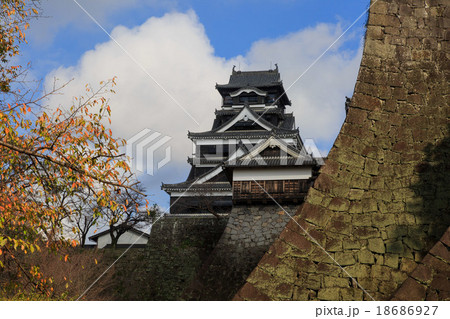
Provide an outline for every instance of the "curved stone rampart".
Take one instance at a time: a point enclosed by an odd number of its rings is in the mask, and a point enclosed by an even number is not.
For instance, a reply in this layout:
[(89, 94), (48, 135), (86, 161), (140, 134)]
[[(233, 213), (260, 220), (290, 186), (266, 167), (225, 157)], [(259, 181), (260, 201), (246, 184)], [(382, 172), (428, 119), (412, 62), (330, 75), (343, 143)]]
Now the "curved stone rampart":
[[(386, 300), (391, 298), (428, 252), (436, 243), (450, 224), (450, 195), (449, 76), (450, 9), (446, 0), (372, 0), (369, 15), (363, 56), (354, 92), (344, 124), (314, 185), (309, 191), (303, 207), (289, 223), (249, 277), (235, 298), (235, 300)], [(420, 297), (410, 296), (411, 300), (430, 298), (426, 294)], [(444, 260), (444, 266), (449, 271), (449, 263)]]
[[(190, 300), (230, 300), (243, 284), (252, 270), (284, 228), (289, 220), (288, 215), (276, 205), (261, 205), (243, 206), (235, 205), (230, 213), (226, 227), (220, 239), (211, 254), (206, 260), (188, 289), (184, 292), (183, 297)], [(299, 207), (291, 205), (284, 208), (289, 214), (293, 214)]]

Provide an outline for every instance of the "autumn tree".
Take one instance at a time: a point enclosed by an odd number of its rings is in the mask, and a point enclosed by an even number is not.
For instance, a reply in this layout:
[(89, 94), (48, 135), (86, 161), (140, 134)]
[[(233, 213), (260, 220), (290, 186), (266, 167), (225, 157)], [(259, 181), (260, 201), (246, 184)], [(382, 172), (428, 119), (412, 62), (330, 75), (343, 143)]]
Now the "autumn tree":
[(73, 232), (78, 239), (78, 242), (81, 247), (85, 247), (88, 234), (97, 223), (101, 215), (97, 208), (97, 204), (93, 195), (88, 188), (81, 188), (69, 197), (65, 206), (69, 211), (65, 219), (62, 221), (65, 225), (68, 233)]
[(145, 198), (142, 194), (146, 191), (139, 185), (135, 188), (139, 191), (129, 190), (119, 191), (112, 196), (117, 204), (117, 207), (108, 205), (100, 207), (102, 218), (106, 220), (106, 222), (111, 240), (111, 245), (113, 249), (117, 248), (119, 238), (128, 231), (134, 228), (141, 229), (147, 229), (151, 224), (152, 220), (160, 214), (159, 208), (155, 205), (151, 207), (145, 204)]
[[(74, 212), (68, 206), (62, 205), (60, 195), (74, 196), (81, 188), (88, 191), (97, 205), (99, 214), (102, 207), (118, 208), (122, 205), (114, 195), (117, 190), (128, 191), (143, 195), (135, 186), (135, 182), (125, 159), (119, 151), (124, 142), (113, 137), (112, 133), (105, 125), (105, 120), (110, 121), (110, 109), (105, 96), (113, 92), (114, 79), (102, 83), (96, 90), (87, 85), (85, 94), (75, 99), (74, 103), (63, 108), (57, 108), (51, 113), (45, 107), (46, 95), (35, 96), (19, 85), (17, 81), (23, 70), (21, 66), (13, 65), (12, 60), (19, 52), (20, 44), (24, 44), (25, 34), (30, 17), (36, 16), (35, 1), (17, 0), (1, 0), (0, 45), (0, 226), (0, 276), (10, 273), (17, 273), (16, 278), (9, 278), (0, 284), (8, 283), (11, 294), (19, 292), (36, 292), (51, 296), (51, 279), (43, 277), (38, 264), (27, 263), (25, 256), (31, 254), (38, 254), (44, 249), (56, 251), (69, 244), (62, 234), (62, 220)], [(0, 285), (0, 293), (5, 287)]]

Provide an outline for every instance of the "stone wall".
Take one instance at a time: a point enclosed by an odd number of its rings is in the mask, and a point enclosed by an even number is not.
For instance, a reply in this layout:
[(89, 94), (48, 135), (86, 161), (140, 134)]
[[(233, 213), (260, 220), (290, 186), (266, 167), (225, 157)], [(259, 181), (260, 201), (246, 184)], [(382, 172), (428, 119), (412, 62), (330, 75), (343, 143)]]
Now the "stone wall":
[(271, 205), (238, 206), (236, 205), (229, 216), (228, 222), (224, 232), (217, 245), (200, 270), (196, 278), (184, 295), (185, 299), (196, 300), (230, 300), (243, 284), (250, 273), (273, 242), (279, 235), (290, 218), (288, 214), (293, 215), (299, 206), (285, 206), (286, 214), (279, 206)]
[(446, 300), (450, 300), (450, 284), (449, 280), (450, 276), (450, 254), (449, 250), (450, 244), (450, 226), (442, 237), (433, 247), (409, 276), (393, 296), (392, 300), (425, 300), (429, 301)]
[(363, 56), (354, 92), (345, 122), (313, 187), (309, 191), (303, 207), (289, 223), (249, 277), (234, 299), (239, 300), (383, 300), (390, 299), (450, 225), (450, 171), (449, 166), (450, 150), (449, 65), (450, 13), (447, 0), (372, 0), (369, 16)]
[(141, 266), (145, 267), (147, 271), (145, 282), (139, 284), (146, 287), (146, 294), (139, 299), (143, 300), (181, 300), (183, 292), (194, 278), (200, 267), (211, 253), (222, 234), (227, 223), (227, 218), (223, 217), (219, 219), (212, 215), (181, 215), (175, 216), (167, 215), (153, 225), (146, 251), (145, 264)]

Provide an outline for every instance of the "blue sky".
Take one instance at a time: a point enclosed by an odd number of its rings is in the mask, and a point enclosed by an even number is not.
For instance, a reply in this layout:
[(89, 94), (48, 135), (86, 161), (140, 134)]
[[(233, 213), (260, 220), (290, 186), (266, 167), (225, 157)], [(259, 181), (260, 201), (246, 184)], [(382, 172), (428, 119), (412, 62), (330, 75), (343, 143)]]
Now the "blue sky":
[[(56, 76), (62, 82), (74, 79), (63, 95), (55, 97), (48, 102), (53, 106), (71, 104), (72, 96), (81, 94), (85, 84), (118, 76), (117, 94), (111, 97), (114, 133), (126, 140), (146, 127), (171, 137), (172, 161), (153, 176), (139, 174), (153, 200), (163, 207), (168, 207), (168, 196), (159, 189), (161, 182), (174, 183), (186, 179), (189, 168), (186, 159), (191, 149), (186, 131), (204, 131), (211, 127), (215, 109), (220, 107), (219, 95), (214, 88), (215, 83), (226, 83), (233, 64), (239, 64), (243, 70), (266, 69), (278, 62), (285, 87), (290, 86), (333, 41), (367, 9), (369, 1), (244, 0), (214, 1), (188, 0), (184, 1), (96, 0), (77, 0), (127, 51), (127, 55), (87, 16), (73, 0), (42, 0), (42, 12), (45, 17), (32, 23), (28, 36), (29, 45), (23, 48), (22, 62), (32, 62), (32, 76), (44, 80), (47, 88)], [(344, 118), (344, 98), (352, 94), (360, 59), (365, 15), (295, 85), (287, 93), (293, 104), (292, 108), (303, 138), (312, 138), (325, 154), (332, 145)], [(148, 77), (150, 73), (199, 123), (193, 121)], [(139, 62), (139, 66), (131, 60), (130, 56)]]

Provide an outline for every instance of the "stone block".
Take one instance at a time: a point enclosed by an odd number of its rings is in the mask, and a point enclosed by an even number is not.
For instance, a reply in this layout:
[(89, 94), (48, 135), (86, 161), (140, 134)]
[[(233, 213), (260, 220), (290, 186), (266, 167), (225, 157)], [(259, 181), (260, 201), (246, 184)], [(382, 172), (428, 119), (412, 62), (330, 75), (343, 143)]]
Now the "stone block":
[(386, 252), (390, 253), (401, 254), (404, 252), (404, 248), (403, 243), (402, 241), (394, 241), (396, 242), (386, 243)]
[[(365, 190), (359, 189), (350, 189), (348, 195), (348, 199), (352, 201), (353, 200), (359, 200), (363, 197), (364, 191)], [(350, 204), (350, 205), (351, 206), (353, 203)]]
[(371, 9), (371, 13), (374, 13), (384, 15), (388, 13), (389, 5), (388, 3), (381, 1), (377, 1), (377, 2), (373, 4)]
[(376, 213), (371, 215), (373, 223), (373, 225), (377, 226), (378, 227), (385, 227), (387, 226), (396, 224), (395, 215), (390, 213), (386, 213), (384, 214), (380, 213)]
[(408, 278), (407, 274), (399, 270), (392, 270), (391, 273), (392, 279), (395, 283), (399, 284), (403, 283), (406, 279), (407, 278)]
[(349, 213), (354, 214), (361, 214), (362, 212), (362, 203), (359, 201), (355, 202), (351, 202), (349, 209)]
[(308, 203), (305, 203), (302, 212), (302, 218), (303, 218), (307, 221), (315, 225), (322, 226), (324, 226), (327, 222), (329, 220), (329, 216), (324, 208), (316, 205), (312, 205)]
[(400, 270), (406, 273), (410, 273), (417, 267), (417, 263), (413, 260), (409, 258), (403, 258), (401, 259)]
[(436, 257), (441, 259), (444, 260), (450, 261), (450, 254), (449, 249), (445, 246), (439, 241), (438, 243), (434, 245), (430, 252), (432, 254)]
[(380, 265), (372, 265), (371, 268), (371, 275), (370, 273), (371, 278), (375, 278), (382, 281), (387, 281), (391, 280), (391, 275), (392, 269), (386, 266)]
[(373, 111), (374, 110), (381, 109), (382, 103), (383, 102), (379, 99), (371, 96), (359, 94), (355, 94), (353, 97), (353, 103), (359, 107), (365, 110)]
[(379, 166), (378, 162), (369, 158), (366, 158), (365, 161), (364, 166), (364, 170), (367, 174), (372, 175), (378, 175), (378, 172)]
[(362, 300), (363, 298), (363, 292), (359, 287), (357, 288), (345, 288), (340, 290), (341, 297), (343, 301), (347, 301)]
[(280, 238), (286, 242), (290, 245), (301, 251), (305, 254), (308, 254), (312, 249), (312, 245), (309, 239), (306, 238), (306, 235), (302, 235), (295, 232), (290, 231), (288, 232), (283, 232)]
[(361, 245), (359, 241), (355, 240), (345, 239), (347, 240), (343, 240), (343, 248), (346, 250), (352, 249), (350, 250), (356, 249), (360, 249)]
[(352, 224), (355, 226), (372, 226), (372, 219), (370, 215), (368, 214), (354, 214), (352, 217)]
[(394, 254), (385, 254), (384, 257), (384, 265), (385, 265), (391, 268), (396, 269), (398, 268), (399, 263), (399, 259), (398, 255)]
[(422, 250), (424, 247), (424, 239), (420, 237), (413, 237), (409, 236), (411, 237), (406, 237), (403, 239), (403, 243), (410, 248), (414, 250)]
[(391, 226), (386, 227), (386, 230), (387, 238), (392, 239), (397, 238), (401, 238), (401, 237), (406, 235), (407, 234), (407, 230), (406, 226), (393, 225), (389, 225)]
[(450, 292), (450, 283), (448, 279), (448, 275), (446, 274), (439, 273), (435, 275), (430, 285), (433, 289), (444, 292), (444, 291), (449, 292)]
[(310, 290), (306, 289), (302, 287), (294, 287), (293, 298), (293, 300), (300, 301), (305, 301), (309, 300)]
[(367, 177), (355, 175), (352, 177), (351, 184), (352, 188), (365, 190), (369, 188), (370, 183), (371, 179)]
[(426, 288), (422, 285), (417, 282), (413, 279), (412, 278), (408, 278), (403, 284), (400, 288), (395, 294), (393, 299), (392, 300), (416, 301), (425, 300), (426, 292)]
[(361, 239), (367, 239), (371, 238), (380, 237), (381, 235), (380, 231), (377, 229), (373, 227), (359, 226), (361, 227), (354, 227), (353, 235), (358, 238)]
[(304, 286), (309, 289), (318, 290), (322, 287), (322, 275), (317, 275), (311, 274), (309, 275), (308, 275), (306, 280)]
[(377, 212), (378, 208), (377, 201), (374, 199), (368, 198), (370, 199), (363, 199), (362, 202), (362, 209), (363, 213), (368, 213)]
[(435, 271), (438, 272), (448, 273), (450, 271), (449, 266), (449, 265), (441, 260), (436, 258), (430, 254), (427, 254), (422, 261), (423, 264), (429, 267)]
[(380, 238), (372, 238), (368, 240), (368, 244), (367, 248), (371, 251), (373, 252), (382, 254), (385, 253), (385, 245), (382, 239)]
[(350, 205), (350, 201), (344, 198), (340, 198), (337, 197), (333, 198), (328, 206), (329, 211), (330, 210), (339, 211), (341, 212), (348, 211)]
[(329, 252), (333, 252), (342, 251), (342, 240), (340, 239), (327, 239), (326, 243), (325, 250)]
[(374, 264), (375, 262), (374, 255), (369, 251), (364, 249), (358, 252), (358, 259), (360, 263), (365, 264)]
[(411, 274), (411, 277), (421, 282), (428, 283), (431, 281), (432, 277), (432, 272), (430, 268), (422, 264), (419, 264), (414, 270)]
[(320, 289), (317, 296), (319, 300), (328, 301), (340, 300), (339, 290), (339, 288), (322, 288), (324, 289)]
[(356, 264), (357, 265), (348, 266), (344, 268), (353, 278), (366, 278), (370, 276), (370, 272), (371, 272), (370, 266), (366, 265)]
[(353, 253), (349, 252), (336, 252), (335, 255), (335, 260), (338, 264), (342, 266), (346, 266), (355, 264), (355, 258)]
[(327, 288), (348, 288), (349, 286), (349, 278), (333, 277), (329, 276), (325, 276), (324, 279), (324, 287)]
[[(241, 298), (246, 300), (261, 301), (268, 301), (272, 299), (263, 293), (253, 285), (247, 282), (241, 289), (238, 294), (236, 298)], [(241, 296), (245, 296), (244, 298)]]
[(351, 108), (348, 113), (347, 116), (347, 122), (357, 124), (363, 124), (367, 118), (367, 111), (362, 110), (354, 108)]
[(286, 300), (291, 298), (293, 294), (293, 292), (294, 286), (291, 284), (285, 283), (281, 283), (277, 285), (273, 292), (275, 296), (271, 297), (275, 300)]
[(381, 293), (387, 296), (391, 296), (395, 291), (397, 287), (397, 285), (395, 282), (391, 281), (381, 281), (378, 288), (380, 293)]

